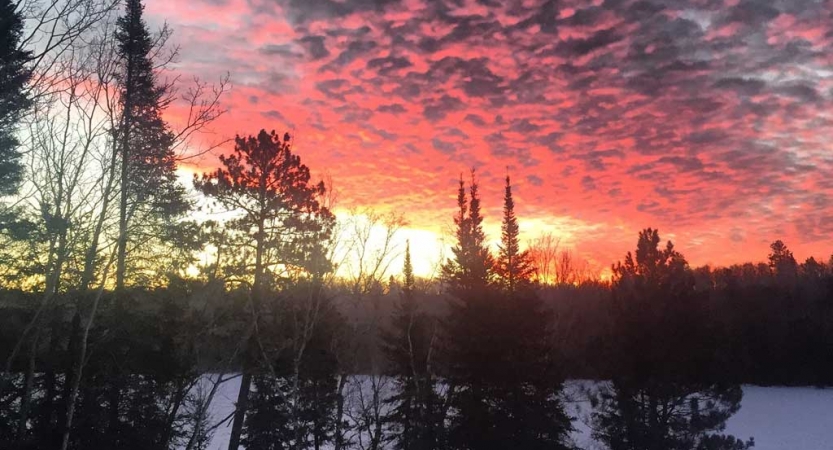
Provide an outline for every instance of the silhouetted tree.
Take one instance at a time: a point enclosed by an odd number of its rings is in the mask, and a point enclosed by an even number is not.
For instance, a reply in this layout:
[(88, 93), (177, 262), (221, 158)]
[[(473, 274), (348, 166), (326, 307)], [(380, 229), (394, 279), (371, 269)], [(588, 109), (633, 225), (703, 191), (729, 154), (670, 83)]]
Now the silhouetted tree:
[(551, 232), (542, 233), (528, 243), (528, 249), (534, 270), (533, 280), (542, 285), (551, 284), (555, 284), (557, 280), (557, 260), (559, 253), (560, 239), (555, 237)]
[(660, 238), (657, 230), (648, 228), (640, 232), (635, 255), (629, 252), (624, 263), (614, 265), (613, 298), (616, 317), (614, 337), (615, 346), (611, 385), (601, 388), (593, 416), (595, 425), (594, 436), (611, 450), (712, 449), (745, 449), (752, 445), (718, 434), (724, 429), (726, 420), (739, 409), (742, 396), (740, 386), (714, 381), (710, 359), (712, 345), (704, 318), (702, 295), (694, 290), (694, 278), (686, 260), (669, 241), (664, 248), (659, 248)]
[(473, 169), (471, 175), (471, 183), (469, 191), (470, 199), (466, 193), (465, 184), (461, 175), (457, 197), (458, 211), (454, 218), (456, 242), (452, 249), (454, 257), (449, 259), (442, 267), (442, 275), (450, 293), (461, 299), (471, 294), (476, 295), (485, 291), (492, 281), (494, 269), (494, 260), (485, 241), (485, 234), (482, 227), (483, 218), (480, 211), (480, 201), (478, 193), (478, 188)]
[(496, 274), (500, 285), (510, 298), (514, 297), (518, 290), (529, 288), (534, 271), (530, 255), (527, 250), (521, 251), (520, 247), (519, 230), (518, 222), (514, 212), (514, 202), (512, 198), (510, 179), (507, 174), (506, 181), (503, 211), (504, 215), (501, 230), (501, 242), (495, 268)]
[(594, 403), (594, 428), (593, 437), (607, 448), (614, 450), (746, 450), (754, 446), (754, 440), (743, 441), (732, 436), (720, 434), (725, 428), (725, 423), (739, 408), (742, 393), (740, 387), (696, 391), (686, 386), (670, 384), (640, 385), (614, 382), (612, 387), (602, 388)]
[(31, 103), (26, 87), (31, 75), (26, 65), (30, 57), (30, 53), (19, 48), (23, 30), (23, 21), (17, 8), (18, 2), (9, 0), (0, 0), (0, 196), (15, 193), (22, 178), (22, 167), (19, 162), (18, 142), (15, 136), (16, 128), (24, 112), (30, 107)]
[(322, 450), (334, 441), (335, 419), (332, 413), (337, 401), (337, 361), (331, 341), (342, 326), (343, 319), (328, 298), (315, 299), (323, 293), (313, 285), (305, 281), (288, 288), (262, 305), (262, 330), (257, 339), (263, 358), (263, 369), (253, 379), (254, 390), (251, 397), (241, 441), (247, 449), (266, 449), (277, 448)]
[(436, 391), (437, 380), (432, 372), (432, 366), (437, 344), (437, 321), (420, 309), (416, 300), (415, 284), (409, 244), (406, 245), (401, 294), (392, 318), (391, 330), (384, 335), (384, 349), (389, 362), (389, 374), (397, 380), (388, 402), (392, 408), (384, 420), (393, 427), (393, 444), (396, 449), (427, 450), (441, 448), (443, 425), (441, 421), (441, 399)]
[(767, 256), (772, 269), (777, 271), (778, 268), (783, 265), (792, 265), (796, 264), (793, 254), (781, 240), (777, 240), (770, 245), (771, 253)]
[(169, 102), (170, 85), (157, 82), (153, 58), (154, 43), (143, 17), (143, 5), (141, 0), (127, 0), (125, 14), (118, 19), (116, 33), (118, 61), (121, 68), (119, 105), (121, 109), (121, 115), (115, 135), (120, 157), (120, 188), (118, 247), (116, 266), (116, 289), (124, 289), (130, 222), (138, 214), (144, 213), (153, 216), (170, 217), (184, 213), (189, 206), (184, 197), (184, 189), (177, 183), (175, 156), (172, 149), (176, 138), (163, 119), (161, 114)]
[(793, 254), (781, 240), (777, 240), (770, 245), (771, 252), (768, 256), (769, 265), (772, 271), (780, 285), (791, 284), (796, 281), (798, 266)]
[(447, 396), (449, 429), (447, 448), (475, 449), (523, 448), (527, 449), (566, 448), (564, 441), (571, 427), (560, 401), (561, 378), (547, 346), (549, 317), (543, 311), (540, 301), (531, 290), (518, 290), (513, 300), (508, 299), (493, 281), (494, 264), (485, 244), (477, 185), (473, 178), (470, 190), (471, 200), (467, 205), (463, 182), (458, 192), (459, 213), (455, 218), (458, 240), (453, 259), (444, 268), (449, 293), (453, 296), (445, 326), (443, 349), (448, 390)]
[(223, 167), (194, 180), (197, 190), (239, 215), (225, 223), (237, 248), (237, 258), (225, 268), (229, 275), (251, 280), (251, 313), (253, 318), (248, 338), (248, 358), (244, 359), (243, 372), (230, 441), (229, 450), (236, 450), (239, 444), (252, 377), (253, 335), (260, 311), (260, 303), (265, 294), (276, 286), (279, 280), (297, 278), (299, 273), (320, 274), (328, 270), (324, 247), (332, 229), (334, 218), (327, 208), (320, 205), (319, 199), (326, 191), (323, 182), (311, 183), (309, 170), (291, 150), (291, 141), (288, 133), (283, 136), (261, 130), (257, 136), (237, 137), (233, 154), (219, 157)]

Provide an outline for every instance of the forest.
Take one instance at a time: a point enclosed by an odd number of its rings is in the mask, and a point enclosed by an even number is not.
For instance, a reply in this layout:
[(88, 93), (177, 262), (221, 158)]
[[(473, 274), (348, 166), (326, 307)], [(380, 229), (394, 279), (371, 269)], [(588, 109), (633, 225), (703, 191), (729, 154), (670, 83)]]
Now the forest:
[[(725, 423), (740, 407), (743, 384), (823, 387), (833, 385), (833, 260), (798, 262), (784, 241), (774, 241), (762, 262), (720, 267), (692, 267), (684, 257), (685, 246), (663, 241), (657, 229), (633, 230), (635, 248), (611, 266), (610, 281), (592, 275), (549, 234), (523, 243), (509, 174), (505, 178), (503, 199), (482, 198), (476, 171), (460, 174), (454, 206), (452, 246), (431, 277), (415, 277), (409, 243), (398, 244), (406, 219), (402, 214), (362, 210), (363, 221), (337, 216), (331, 180), (316, 180), (293, 145), (295, 137), (275, 122), (228, 140), (206, 133), (213, 122), (228, 112), (222, 102), (229, 81), (183, 80), (176, 76), (177, 49), (167, 26), (153, 33), (143, 18), (143, 0), (69, 0), (57, 3), (0, 1), (0, 272), (0, 449), (206, 449), (219, 428), (230, 428), (228, 449), (570, 449), (574, 422), (562, 391), (568, 380), (600, 380), (593, 392), (592, 435), (601, 448), (616, 450), (744, 450), (754, 446), (754, 437), (725, 434)], [(483, 202), (502, 205), (500, 244), (493, 249), (483, 228)], [(219, 390), (231, 380), (239, 384), (232, 413), (224, 418), (211, 413)], [(195, 155), (210, 155), (216, 168), (184, 182), (176, 170)], [(166, 113), (177, 104), (185, 120), (169, 124)], [(222, 214), (223, 220), (204, 219), (206, 210)], [(384, 229), (382, 239), (372, 238), (374, 229)]]

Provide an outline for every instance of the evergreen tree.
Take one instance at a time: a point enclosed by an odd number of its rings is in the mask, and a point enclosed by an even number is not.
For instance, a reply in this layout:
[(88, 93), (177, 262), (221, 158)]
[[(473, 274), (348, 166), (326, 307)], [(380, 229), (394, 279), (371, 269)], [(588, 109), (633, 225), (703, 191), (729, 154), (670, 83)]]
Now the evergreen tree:
[(30, 57), (30, 53), (19, 48), (23, 27), (23, 21), (17, 9), (18, 2), (10, 0), (0, 0), (0, 195), (7, 195), (15, 193), (22, 177), (22, 168), (17, 151), (18, 142), (15, 136), (15, 129), (22, 115), (32, 105), (26, 91), (26, 87), (30, 77), (30, 72), (25, 66)]
[[(261, 313), (264, 317), (258, 343), (264, 346), (260, 349), (266, 357), (261, 370), (253, 378), (254, 389), (249, 400), (241, 441), (245, 448), (253, 450), (289, 448), (322, 450), (335, 441), (335, 418), (333, 414), (337, 399), (337, 363), (332, 343), (344, 320), (327, 298), (317, 303), (309, 297), (309, 282), (302, 282), (286, 289), (272, 301), (264, 304)], [(311, 313), (319, 317), (313, 321), (305, 320)]]
[(413, 303), (413, 298), (415, 286), (415, 279), (411, 260), (410, 245), (409, 241), (406, 241), (406, 246), (404, 258), (403, 273), (403, 298), (406, 303)]
[(435, 385), (436, 381), (431, 372), (432, 357), (436, 334), (435, 321), (428, 315), (419, 311), (415, 296), (415, 281), (411, 260), (409, 242), (406, 246), (403, 273), (403, 283), (400, 298), (393, 315), (391, 330), (384, 335), (384, 349), (389, 362), (389, 372), (396, 380), (394, 391), (388, 401), (391, 408), (385, 419), (395, 432), (393, 439), (393, 448), (405, 450), (426, 450), (440, 448), (442, 424), (440, 418), (440, 404)]
[(493, 282), (494, 262), (485, 243), (477, 184), (472, 175), (472, 185), (469, 191), (471, 200), (467, 205), (462, 181), (458, 195), (459, 214), (455, 219), (458, 241), (454, 253), (456, 258), (445, 265), (446, 282), (453, 297), (445, 327), (443, 349), (449, 402), (448, 424), (446, 448), (477, 450), (511, 448), (538, 449), (566, 448), (565, 441), (571, 426), (559, 399), (561, 380), (548, 348), (548, 318), (534, 292), (528, 290), (509, 302)]
[(494, 261), (486, 243), (486, 238), (482, 226), (483, 218), (480, 211), (480, 201), (474, 171), (472, 169), (469, 195), (467, 199), (465, 185), (461, 174), (457, 200), (458, 212), (454, 219), (457, 244), (451, 249), (454, 257), (449, 259), (442, 267), (443, 278), (447, 285), (449, 293), (461, 299), (471, 294), (481, 293), (485, 291), (492, 280), (494, 267)]
[(771, 252), (768, 256), (770, 266), (773, 270), (777, 270), (784, 265), (795, 265), (796, 261), (793, 254), (782, 240), (777, 240), (770, 245)]
[(116, 34), (118, 60), (121, 67), (119, 104), (121, 111), (121, 118), (114, 134), (120, 158), (120, 182), (119, 225), (116, 279), (117, 290), (124, 287), (131, 220), (138, 215), (166, 218), (179, 215), (187, 211), (189, 206), (184, 197), (184, 190), (176, 181), (176, 162), (173, 148), (175, 137), (161, 116), (168, 103), (169, 86), (158, 82), (154, 68), (154, 41), (143, 18), (144, 7), (141, 0), (127, 0), (125, 14), (118, 19)]
[(468, 202), (465, 185), (461, 174), (459, 184), (457, 199), (458, 211), (454, 217), (456, 244), (452, 249), (453, 258), (449, 258), (442, 268), (442, 273), (444, 281), (448, 284), (449, 291), (461, 294), (465, 291), (465, 287), (464, 283), (467, 279), (466, 272), (468, 269), (470, 258), (471, 227), (468, 215)]
[(507, 174), (504, 201), (504, 215), (501, 230), (501, 242), (496, 267), (496, 272), (502, 289), (512, 298), (519, 289), (529, 287), (534, 270), (529, 251), (520, 251), (519, 226), (514, 211), (514, 202), (512, 196), (510, 179)]
[(233, 154), (220, 156), (221, 168), (194, 180), (195, 188), (237, 215), (226, 222), (227, 245), (240, 247), (240, 251), (236, 258), (226, 261), (223, 269), (227, 276), (246, 277), (254, 288), (255, 298), (275, 287), (281, 280), (292, 281), (289, 277), (297, 269), (312, 276), (328, 271), (330, 267), (325, 257), (324, 249), (334, 225), (335, 216), (318, 200), (327, 191), (323, 182), (312, 183), (309, 169), (292, 150), (291, 139), (288, 133), (281, 138), (277, 133), (261, 130), (257, 136), (236, 137)]
[(471, 238), (470, 245), (471, 259), (469, 269), (471, 273), (471, 279), (474, 286), (485, 287), (489, 285), (493, 280), (494, 268), (494, 259), (486, 241), (486, 236), (482, 226), (483, 219), (480, 206), (480, 198), (478, 192), (479, 189), (473, 168), (471, 174), (469, 210), (469, 218)]
[(777, 240), (770, 245), (771, 253), (768, 255), (769, 265), (780, 286), (790, 285), (795, 284), (798, 273), (798, 265), (793, 254), (782, 240)]
[(253, 381), (256, 388), (251, 394), (246, 417), (246, 433), (242, 440), (243, 445), (248, 449), (255, 450), (281, 450), (290, 447), (286, 444), (291, 442), (292, 431), (290, 425), (287, 397), (288, 386), (285, 378), (276, 378), (269, 375), (255, 375)]
[[(236, 137), (234, 154), (220, 156), (221, 167), (212, 173), (204, 174), (201, 179), (195, 177), (195, 187), (204, 194), (239, 215), (225, 224), (229, 232), (229, 244), (238, 248), (236, 257), (223, 268), (229, 274), (251, 280), (251, 307), (254, 320), (258, 320), (262, 299), (282, 281), (298, 281), (287, 278), (296, 272), (316, 280), (329, 268), (324, 249), (334, 225), (334, 216), (318, 200), (326, 191), (324, 182), (312, 183), (309, 169), (291, 149), (291, 140), (288, 133), (281, 137), (274, 132), (261, 131), (257, 136)], [(236, 450), (240, 441), (252, 379), (254, 346), (249, 335), (249, 356), (243, 360), (243, 373), (229, 446), (229, 450)]]
[(704, 296), (695, 289), (693, 273), (683, 255), (677, 252), (670, 241), (661, 249), (659, 231), (649, 228), (640, 232), (635, 255), (628, 252), (624, 264), (619, 263), (613, 267), (614, 277), (612, 289), (615, 316), (612, 385), (600, 389), (593, 418), (595, 425), (594, 436), (611, 450), (701, 450), (743, 450), (753, 445), (721, 434), (727, 419), (738, 410), (742, 396), (740, 386), (720, 381), (719, 370), (713, 363), (714, 332), (706, 327)]

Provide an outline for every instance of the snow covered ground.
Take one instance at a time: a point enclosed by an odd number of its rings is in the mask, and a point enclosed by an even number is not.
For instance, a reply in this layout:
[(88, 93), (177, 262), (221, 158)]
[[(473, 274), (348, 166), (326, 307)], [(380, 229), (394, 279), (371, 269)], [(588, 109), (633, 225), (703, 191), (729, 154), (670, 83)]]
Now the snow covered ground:
[[(728, 421), (726, 432), (744, 440), (754, 436), (756, 450), (833, 450), (833, 389), (820, 389), (804, 387), (773, 387), (743, 386), (744, 397), (740, 411)], [(569, 400), (566, 405), (570, 415), (576, 417), (573, 438), (578, 445), (587, 450), (594, 450), (600, 447), (590, 439), (590, 431), (586, 422), (590, 412), (589, 402), (581, 395), (581, 389), (587, 382), (568, 382), (564, 389)], [(228, 416), (232, 410), (239, 385), (239, 377), (224, 384), (217, 393), (211, 409), (211, 418), (218, 420)], [(209, 450), (226, 450), (230, 429), (229, 425), (216, 429)]]
[[(833, 450), (833, 389), (820, 389), (808, 387), (766, 387), (743, 385), (744, 394), (740, 410), (728, 420), (726, 433), (747, 441), (752, 436), (755, 441), (755, 450)], [(587, 423), (591, 409), (589, 403), (581, 394), (581, 388), (587, 386), (586, 382), (570, 382), (564, 387), (570, 400), (566, 405), (569, 414), (577, 419), (573, 423), (575, 430), (573, 437), (578, 445), (585, 450), (595, 450), (602, 448), (590, 437), (590, 429)]]

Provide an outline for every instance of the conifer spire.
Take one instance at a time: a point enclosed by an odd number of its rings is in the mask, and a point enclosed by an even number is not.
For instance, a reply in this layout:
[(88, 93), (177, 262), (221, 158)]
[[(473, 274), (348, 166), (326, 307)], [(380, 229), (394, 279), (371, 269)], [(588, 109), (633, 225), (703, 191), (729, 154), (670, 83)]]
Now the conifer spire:
[(511, 183), (508, 173), (506, 179), (503, 210), (504, 214), (501, 229), (501, 241), (496, 270), (502, 288), (512, 295), (521, 287), (530, 283), (533, 272), (533, 264), (528, 251), (520, 251), (519, 226), (514, 210), (514, 201), (512, 196)]

